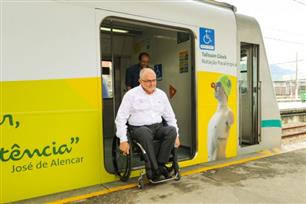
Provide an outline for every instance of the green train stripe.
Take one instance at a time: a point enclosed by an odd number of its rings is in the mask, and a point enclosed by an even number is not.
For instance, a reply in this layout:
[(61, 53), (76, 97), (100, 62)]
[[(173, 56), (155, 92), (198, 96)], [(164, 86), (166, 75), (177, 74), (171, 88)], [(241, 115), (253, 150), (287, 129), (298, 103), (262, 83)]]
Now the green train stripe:
[(261, 127), (263, 128), (272, 127), (276, 127), (281, 128), (282, 126), (281, 121), (279, 120), (262, 120), (261, 123)]

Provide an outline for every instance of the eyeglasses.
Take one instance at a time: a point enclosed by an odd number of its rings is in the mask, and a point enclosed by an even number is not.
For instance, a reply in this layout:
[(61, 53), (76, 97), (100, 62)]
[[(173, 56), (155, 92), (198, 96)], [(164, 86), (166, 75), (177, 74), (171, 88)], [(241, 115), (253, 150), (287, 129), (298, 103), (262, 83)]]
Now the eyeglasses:
[(222, 86), (221, 82), (217, 82), (215, 85), (215, 87), (220, 88)]
[(141, 80), (145, 83), (155, 83), (156, 81), (156, 79), (152, 79), (154, 80)]

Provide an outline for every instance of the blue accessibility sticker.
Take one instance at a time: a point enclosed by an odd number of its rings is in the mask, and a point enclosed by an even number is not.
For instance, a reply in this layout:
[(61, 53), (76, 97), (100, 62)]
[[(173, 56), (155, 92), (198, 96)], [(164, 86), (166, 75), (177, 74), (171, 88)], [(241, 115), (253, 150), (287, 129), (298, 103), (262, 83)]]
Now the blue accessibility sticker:
[(199, 32), (199, 37), (200, 49), (209, 50), (215, 50), (215, 33), (214, 29), (204, 28), (206, 27), (200, 27)]
[(156, 64), (158, 65), (154, 65), (154, 72), (155, 70), (157, 80), (160, 81), (162, 80), (162, 64)]

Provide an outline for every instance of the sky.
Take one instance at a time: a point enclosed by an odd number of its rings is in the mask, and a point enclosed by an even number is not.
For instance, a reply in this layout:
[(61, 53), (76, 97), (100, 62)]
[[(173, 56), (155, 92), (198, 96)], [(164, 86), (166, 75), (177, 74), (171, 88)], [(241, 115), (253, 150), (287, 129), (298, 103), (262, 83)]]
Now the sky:
[(306, 56), (306, 0), (223, 0), (223, 2), (229, 3), (237, 7), (237, 13), (255, 17), (259, 23), (261, 27), (264, 39), (269, 65), (276, 65), (282, 69), (289, 70), (293, 72), (284, 76), (283, 79), (295, 78), (296, 62), (296, 57), (298, 60), (298, 79), (306, 78), (306, 62), (305, 64)]

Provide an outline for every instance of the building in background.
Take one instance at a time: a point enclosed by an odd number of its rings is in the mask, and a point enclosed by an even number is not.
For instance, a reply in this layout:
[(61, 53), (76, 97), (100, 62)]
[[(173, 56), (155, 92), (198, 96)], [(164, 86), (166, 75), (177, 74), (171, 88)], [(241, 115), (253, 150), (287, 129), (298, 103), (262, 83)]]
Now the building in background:
[(294, 80), (293, 80), (273, 81), (273, 83), (275, 91), (276, 96), (278, 101), (298, 101), (302, 100), (304, 103), (306, 99), (306, 79), (299, 79), (298, 81)]

